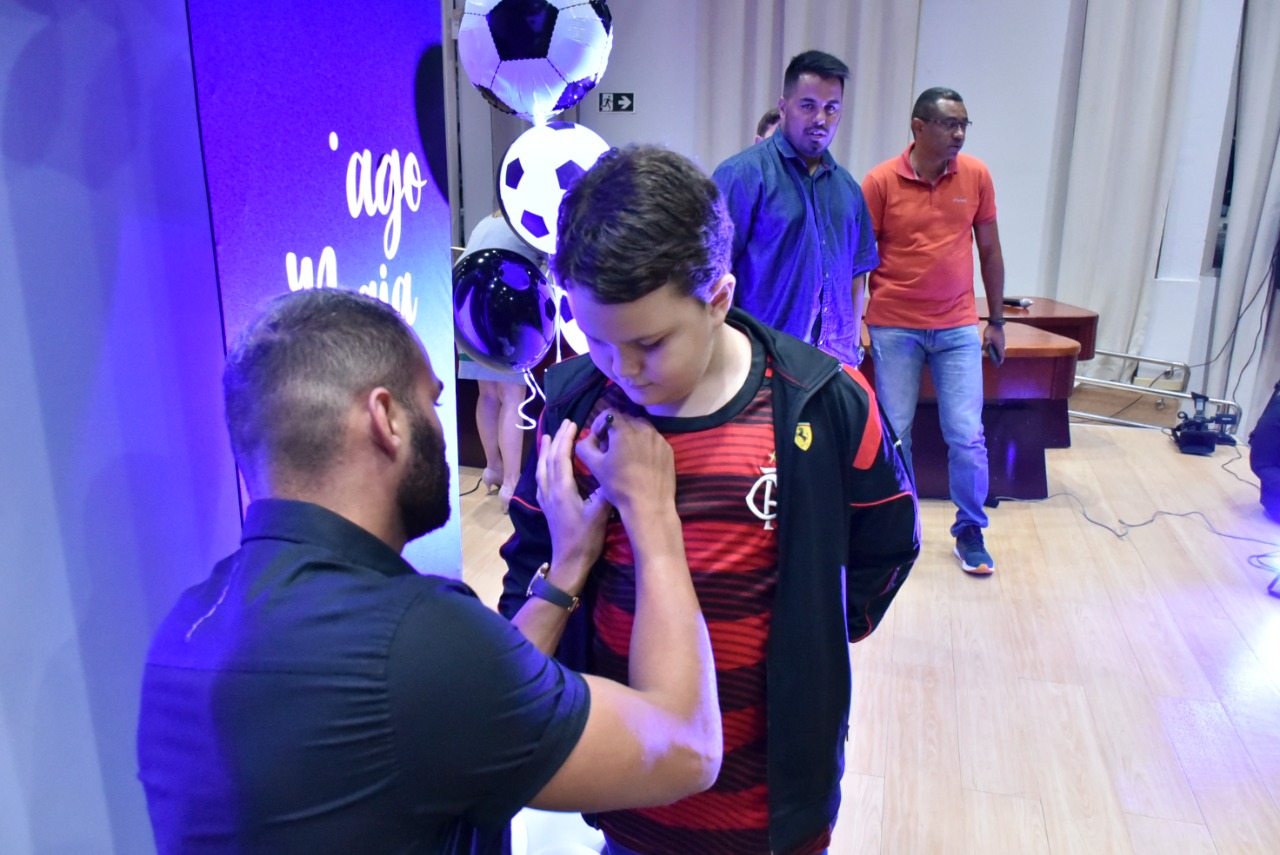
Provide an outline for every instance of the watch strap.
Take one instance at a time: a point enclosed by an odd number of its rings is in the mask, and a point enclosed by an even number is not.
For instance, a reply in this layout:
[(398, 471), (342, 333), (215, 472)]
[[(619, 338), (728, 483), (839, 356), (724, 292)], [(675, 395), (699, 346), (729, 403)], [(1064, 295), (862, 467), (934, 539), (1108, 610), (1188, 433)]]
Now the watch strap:
[(537, 597), (572, 613), (580, 604), (580, 598), (572, 595), (556, 586), (547, 579), (549, 564), (545, 563), (538, 568), (530, 582), (526, 593), (526, 597)]

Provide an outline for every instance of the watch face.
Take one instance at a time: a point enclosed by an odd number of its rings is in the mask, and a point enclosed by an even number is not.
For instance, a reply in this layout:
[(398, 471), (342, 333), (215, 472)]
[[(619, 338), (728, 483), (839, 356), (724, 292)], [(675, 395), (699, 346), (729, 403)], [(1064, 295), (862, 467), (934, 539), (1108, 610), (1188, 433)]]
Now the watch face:
[(535, 572), (526, 591), (526, 598), (534, 596), (535, 592), (535, 588), (540, 580), (545, 580), (547, 571), (550, 565), (544, 562)]

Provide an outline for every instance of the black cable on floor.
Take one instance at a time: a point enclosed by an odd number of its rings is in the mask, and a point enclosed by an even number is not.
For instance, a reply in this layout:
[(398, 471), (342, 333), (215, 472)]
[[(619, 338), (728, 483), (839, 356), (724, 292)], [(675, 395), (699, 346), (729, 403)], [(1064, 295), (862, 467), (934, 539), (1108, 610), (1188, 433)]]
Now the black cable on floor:
[(1082, 516), (1090, 523), (1106, 530), (1118, 539), (1125, 539), (1132, 530), (1152, 524), (1157, 518), (1164, 516), (1188, 518), (1199, 517), (1210, 531), (1221, 538), (1262, 544), (1271, 547), (1272, 551), (1248, 556), (1246, 560), (1248, 565), (1278, 575), (1268, 586), (1267, 591), (1269, 595), (1280, 598), (1280, 591), (1276, 588), (1280, 579), (1280, 565), (1274, 566), (1267, 561), (1273, 559), (1280, 563), (1280, 544), (1256, 538), (1236, 535), (1218, 530), (1202, 511), (1180, 512), (1157, 510), (1147, 519), (1138, 523), (1129, 523), (1122, 519), (1118, 520), (1122, 529), (1115, 528), (1090, 516), (1084, 501), (1068, 490), (1051, 494), (1043, 499), (1023, 499), (1005, 496), (995, 497), (995, 502), (1004, 501), (1037, 504), (1064, 496), (1073, 500), (1079, 505)]

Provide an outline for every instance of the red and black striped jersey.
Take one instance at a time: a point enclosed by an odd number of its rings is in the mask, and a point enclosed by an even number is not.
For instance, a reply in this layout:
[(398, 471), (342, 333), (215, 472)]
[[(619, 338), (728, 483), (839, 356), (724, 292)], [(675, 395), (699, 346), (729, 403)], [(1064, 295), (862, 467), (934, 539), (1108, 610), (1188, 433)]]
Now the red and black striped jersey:
[[(622, 845), (646, 853), (769, 853), (769, 813), (766, 768), (766, 650), (778, 573), (776, 530), (776, 462), (771, 377), (758, 344), (748, 382), (734, 399), (710, 416), (692, 418), (648, 417), (673, 447), (676, 471), (676, 501), (693, 581), (708, 627), (715, 660), (724, 737), (724, 757), (720, 774), (710, 790), (664, 807), (611, 812), (599, 816), (605, 833)], [(608, 528), (603, 559), (593, 572), (596, 580), (594, 671), (625, 684), (635, 600), (635, 566), (623, 524), (613, 520)], [(603, 409), (636, 410), (619, 388), (610, 384), (584, 423), (589, 425)], [(800, 851), (820, 851), (828, 845), (828, 833)], [(579, 469), (583, 490), (595, 489), (590, 475)]]

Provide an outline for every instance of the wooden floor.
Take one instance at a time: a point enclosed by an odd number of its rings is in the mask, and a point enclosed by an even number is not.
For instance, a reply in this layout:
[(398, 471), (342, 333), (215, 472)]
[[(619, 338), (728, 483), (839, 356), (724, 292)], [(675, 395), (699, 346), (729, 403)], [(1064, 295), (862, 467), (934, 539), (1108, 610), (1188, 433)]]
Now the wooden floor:
[[(993, 511), (987, 542), (999, 569), (992, 578), (971, 578), (960, 572), (946, 533), (954, 511), (945, 501), (922, 502), (924, 545), (920, 560), (877, 633), (851, 649), (855, 682), (842, 809), (830, 852), (844, 853), (1050, 853), (1055, 854), (1280, 853), (1280, 601), (1265, 593), (1274, 574), (1249, 566), (1248, 557), (1280, 548), (1280, 527), (1262, 516), (1255, 482), (1236, 450), (1221, 446), (1211, 457), (1182, 456), (1162, 432), (1076, 424), (1071, 449), (1049, 451), (1050, 499), (1036, 503), (1003, 503)], [(462, 500), (466, 580), (492, 605), (500, 589), (502, 566), (495, 552), (510, 530), (496, 498), (474, 494)], [(1221, 532), (1267, 542), (1227, 540), (1210, 530), (1209, 522)], [(479, 470), (463, 470), (463, 489), (479, 480)], [(1205, 515), (1160, 518), (1141, 526), (1159, 511)], [(1126, 534), (1121, 538), (1086, 519), (1086, 515)]]

